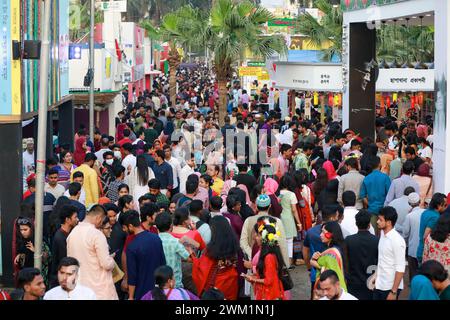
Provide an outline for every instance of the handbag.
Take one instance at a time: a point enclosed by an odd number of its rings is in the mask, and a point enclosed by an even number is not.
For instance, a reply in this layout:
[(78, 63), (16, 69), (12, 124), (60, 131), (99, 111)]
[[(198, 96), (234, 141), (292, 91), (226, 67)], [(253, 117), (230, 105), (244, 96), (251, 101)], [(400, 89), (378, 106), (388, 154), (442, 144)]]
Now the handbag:
[(303, 231), (298, 231), (297, 235), (298, 236), (293, 239), (293, 252), (294, 254), (298, 254), (302, 252), (302, 247)]
[(112, 271), (113, 282), (116, 283), (121, 280), (122, 280), (124, 276), (124, 272), (120, 269), (116, 262), (115, 261), (114, 268)]
[(283, 266), (281, 273), (281, 279), (280, 279), (282, 283), (284, 291), (288, 291), (292, 289), (294, 286), (294, 284), (288, 270), (286, 266)]

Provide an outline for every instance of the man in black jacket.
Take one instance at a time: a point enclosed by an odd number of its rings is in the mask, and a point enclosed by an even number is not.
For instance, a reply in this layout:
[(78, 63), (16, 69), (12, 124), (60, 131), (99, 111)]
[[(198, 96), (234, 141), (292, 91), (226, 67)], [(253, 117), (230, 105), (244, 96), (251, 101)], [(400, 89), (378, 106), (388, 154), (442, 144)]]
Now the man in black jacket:
[(378, 238), (369, 232), (371, 214), (366, 210), (361, 210), (355, 215), (356, 224), (358, 228), (358, 233), (345, 238), (345, 242), (347, 250), (348, 264), (345, 269), (347, 272), (346, 276), (347, 282), (348, 292), (355, 296), (360, 300), (372, 300), (373, 293), (367, 288), (367, 279), (376, 269), (378, 261)]
[(59, 218), (61, 223), (61, 227), (57, 230), (54, 236), (52, 246), (52, 261), (49, 274), (50, 289), (59, 285), (57, 277), (58, 270), (58, 266), (62, 258), (67, 257), (67, 245), (66, 241), (68, 236), (71, 231), (79, 222), (78, 217), (78, 211), (77, 207), (70, 205), (64, 205), (61, 209), (59, 213)]
[(238, 175), (234, 176), (234, 180), (235, 180), (237, 185), (242, 184), (246, 186), (247, 188), (248, 193), (252, 192), (253, 188), (257, 183), (256, 178), (253, 176), (247, 173), (248, 171), (248, 166), (245, 164), (238, 164), (237, 166), (239, 171)]

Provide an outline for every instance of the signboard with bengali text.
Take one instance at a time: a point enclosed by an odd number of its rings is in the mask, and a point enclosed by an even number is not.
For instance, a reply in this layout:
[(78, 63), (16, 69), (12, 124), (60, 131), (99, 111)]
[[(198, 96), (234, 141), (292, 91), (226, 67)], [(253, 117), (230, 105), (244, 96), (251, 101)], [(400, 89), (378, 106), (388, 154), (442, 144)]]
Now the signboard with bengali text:
[(239, 67), (239, 75), (240, 77), (247, 76), (255, 76), (257, 77), (262, 75), (262, 68), (260, 67)]
[(380, 69), (377, 81), (376, 82), (376, 90), (380, 92), (409, 91), (435, 91), (434, 80), (435, 69), (426, 69), (422, 70), (412, 69), (394, 68), (392, 69)]
[(276, 87), (281, 88), (316, 91), (341, 91), (343, 87), (342, 80), (342, 69), (341, 64), (312, 64), (290, 63), (284, 63), (276, 62), (276, 70), (274, 80), (276, 83)]

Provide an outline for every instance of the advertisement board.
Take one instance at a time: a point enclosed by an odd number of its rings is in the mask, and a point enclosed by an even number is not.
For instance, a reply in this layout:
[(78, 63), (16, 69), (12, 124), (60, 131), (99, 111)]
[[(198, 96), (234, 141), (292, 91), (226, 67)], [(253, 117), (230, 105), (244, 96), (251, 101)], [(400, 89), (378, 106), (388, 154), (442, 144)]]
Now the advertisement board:
[(413, 69), (409, 68), (405, 69), (401, 68), (393, 68), (391, 69), (380, 69), (377, 81), (376, 82), (376, 90), (380, 92), (407, 91), (434, 91), (435, 69)]
[(342, 81), (342, 69), (341, 64), (313, 64), (295, 63), (275, 62), (276, 66), (276, 71), (274, 76), (274, 80), (276, 83), (276, 87), (281, 88), (310, 91), (341, 91), (343, 86)]
[(262, 75), (262, 68), (260, 67), (239, 67), (238, 71), (240, 77), (247, 76), (256, 76), (258, 77)]

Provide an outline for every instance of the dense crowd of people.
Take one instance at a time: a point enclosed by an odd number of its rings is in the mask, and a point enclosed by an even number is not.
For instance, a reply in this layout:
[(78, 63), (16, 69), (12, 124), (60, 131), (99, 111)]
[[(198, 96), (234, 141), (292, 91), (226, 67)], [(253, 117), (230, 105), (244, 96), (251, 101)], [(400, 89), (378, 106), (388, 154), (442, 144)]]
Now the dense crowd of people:
[(304, 264), (310, 273), (311, 299), (332, 300), (396, 300), (405, 288), (406, 268), (409, 274), (410, 299), (448, 300), (450, 296), (449, 269), (450, 196), (434, 192), (432, 172), (439, 172), (432, 164), (433, 134), (430, 118), (422, 124), (414, 114), (404, 121), (385, 117), (376, 118), (376, 139), (361, 136), (327, 116), (324, 124), (320, 122), (320, 113), (313, 107), (305, 106), (304, 95), (296, 94), (294, 112), (282, 118), (278, 92), (263, 86), (249, 94), (236, 82), (230, 83), (228, 95), (228, 112), (223, 126), (219, 126), (218, 89), (213, 77), (203, 65), (195, 69), (182, 69), (176, 74), (179, 87), (175, 105), (170, 104), (168, 78), (160, 77), (153, 82), (153, 89), (136, 97), (117, 115), (115, 137), (96, 130), (94, 137), (88, 137), (83, 126), (76, 132), (74, 146), (57, 146), (55, 157), (47, 160), (44, 206), (44, 222), (43, 269), (33, 269), (34, 241), (34, 206), (33, 141), (26, 140), (27, 149), (24, 153), (24, 173), (26, 184), (21, 212), (14, 225), (13, 253), (17, 289), (11, 293), (12, 298), (32, 300), (84, 299), (175, 300), (234, 300), (239, 299), (272, 300), (299, 299), (291, 293), (295, 284), (289, 271)]

